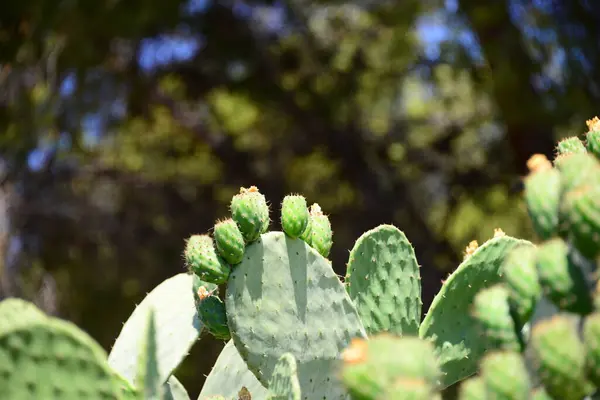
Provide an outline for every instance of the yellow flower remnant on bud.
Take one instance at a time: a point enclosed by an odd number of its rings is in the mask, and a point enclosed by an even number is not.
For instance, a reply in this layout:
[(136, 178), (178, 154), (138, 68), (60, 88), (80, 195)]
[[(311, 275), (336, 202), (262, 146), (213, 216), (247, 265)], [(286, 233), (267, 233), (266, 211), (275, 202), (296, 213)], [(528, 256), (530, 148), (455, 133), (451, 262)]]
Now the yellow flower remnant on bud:
[(600, 131), (600, 120), (597, 116), (590, 120), (585, 121), (588, 128), (589, 132), (596, 131)]
[(464, 254), (464, 260), (465, 260), (469, 257), (476, 251), (479, 246), (477, 240), (472, 240), (466, 248)]
[(355, 364), (360, 363), (366, 361), (367, 355), (367, 344), (364, 339), (354, 338), (351, 342), (349, 346), (342, 352), (342, 359), (345, 363), (350, 364)]
[(255, 193), (259, 192), (258, 188), (255, 186), (251, 186), (250, 188), (246, 188), (242, 187), (240, 189), (240, 194), (249, 193)]
[(494, 238), (497, 238), (506, 236), (505, 232), (500, 228), (495, 228), (494, 231)]
[(197, 294), (199, 298), (201, 301), (208, 297), (212, 295), (213, 291), (209, 291), (203, 286), (198, 289)]
[(313, 215), (323, 215), (321, 207), (316, 203), (315, 203), (311, 205), (310, 210), (310, 214)]
[(533, 173), (550, 169), (552, 169), (552, 163), (548, 160), (546, 156), (542, 154), (533, 154), (527, 162), (527, 167), (529, 171)]

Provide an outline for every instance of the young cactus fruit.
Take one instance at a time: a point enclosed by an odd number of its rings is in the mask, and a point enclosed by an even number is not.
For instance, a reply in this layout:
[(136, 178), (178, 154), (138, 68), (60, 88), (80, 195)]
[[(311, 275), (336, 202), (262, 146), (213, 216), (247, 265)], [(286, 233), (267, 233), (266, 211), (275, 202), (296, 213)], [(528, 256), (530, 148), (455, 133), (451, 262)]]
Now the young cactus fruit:
[(556, 233), (559, 223), (560, 187), (561, 180), (560, 173), (557, 169), (553, 168), (551, 163), (544, 155), (536, 154), (530, 158), (527, 164), (530, 171), (529, 175), (524, 179), (525, 191), (525, 201), (530, 218), (534, 229), (539, 237), (545, 240), (550, 238)]
[(205, 327), (215, 338), (223, 340), (229, 340), (231, 336), (229, 328), (227, 324), (227, 319), (225, 305), (213, 291), (209, 291), (205, 286), (201, 286), (197, 292), (198, 301), (197, 302), (197, 308), (200, 321), (204, 324)]
[(509, 296), (508, 299), (511, 310), (518, 328), (522, 327), (531, 317), (541, 295), (541, 288), (538, 280), (538, 276), (536, 266), (536, 248), (531, 246), (518, 247), (511, 251), (503, 264), (503, 279), (508, 291)]
[(324, 215), (319, 205), (315, 203), (310, 208), (311, 234), (310, 245), (324, 257), (328, 257), (333, 243), (333, 234), (328, 216)]
[(244, 238), (236, 223), (231, 218), (217, 223), (214, 228), (214, 236), (217, 250), (219, 255), (230, 264), (233, 265), (239, 264), (242, 260), (244, 254), (245, 246)]
[(586, 318), (583, 333), (583, 338), (587, 356), (586, 358), (588, 375), (589, 379), (598, 387), (600, 387), (600, 313), (597, 312), (590, 315)]
[(598, 117), (594, 117), (593, 119), (586, 121), (588, 127), (588, 131), (586, 134), (586, 143), (588, 151), (593, 154), (600, 159), (600, 120)]
[(461, 383), (458, 392), (458, 400), (487, 400), (486, 395), (486, 388), (485, 383), (483, 377), (479, 376), (475, 376), (467, 379)]
[(509, 294), (507, 289), (501, 285), (497, 285), (481, 290), (476, 296), (474, 302), (474, 309), (473, 313), (475, 318), (479, 323), (488, 345), (491, 348), (519, 351), (520, 347), (519, 339), (517, 335), (513, 319), (510, 312), (508, 298)]
[(423, 389), (432, 394), (437, 388), (440, 372), (433, 345), (428, 341), (414, 337), (406, 336), (401, 338), (388, 334), (380, 334), (368, 340), (354, 339), (351, 344), (342, 354), (342, 379), (353, 398), (371, 400), (389, 398), (384, 396), (388, 389), (400, 379), (409, 380), (419, 380), (423, 385)]
[(269, 222), (269, 209), (264, 195), (260, 193), (256, 187), (254, 186), (247, 188), (240, 188), (240, 193), (233, 197), (230, 206), (232, 217), (237, 224), (246, 242), (250, 243), (258, 239), (260, 235), (268, 230)]
[(305, 197), (299, 195), (287, 195), (283, 200), (281, 210), (281, 221), (282, 227), (285, 233), (292, 238), (299, 238), (304, 232), (308, 225), (310, 217)]
[(559, 315), (543, 321), (535, 325), (532, 331), (531, 343), (533, 348), (535, 362), (537, 366), (537, 372), (547, 392), (554, 398), (568, 400), (580, 400), (591, 392), (592, 388), (586, 378), (585, 363), (585, 350), (579, 338), (574, 319), (564, 315)]
[(526, 367), (523, 359), (520, 353), (506, 351), (504, 352), (494, 352), (490, 353), (483, 359), (481, 368), (486, 390), (487, 398), (492, 399), (523, 400), (530, 400), (531, 385)]
[(574, 189), (565, 196), (562, 213), (565, 217), (567, 228), (569, 233), (568, 236), (573, 245), (578, 249), (581, 254), (592, 260), (600, 254), (600, 178), (588, 184), (584, 184)]
[(587, 282), (582, 270), (575, 264), (571, 253), (568, 244), (559, 238), (554, 238), (540, 245), (537, 252), (537, 259), (536, 263), (540, 281), (544, 294), (560, 309), (585, 315), (591, 312), (593, 308), (593, 300), (587, 286)]
[(222, 257), (218, 255), (211, 237), (207, 235), (193, 235), (188, 239), (184, 254), (186, 264), (188, 269), (204, 281), (218, 285), (226, 282), (229, 276), (231, 269)]
[(587, 151), (585, 145), (578, 137), (574, 136), (563, 139), (559, 142), (557, 146), (557, 150), (558, 154), (582, 153), (586, 153)]

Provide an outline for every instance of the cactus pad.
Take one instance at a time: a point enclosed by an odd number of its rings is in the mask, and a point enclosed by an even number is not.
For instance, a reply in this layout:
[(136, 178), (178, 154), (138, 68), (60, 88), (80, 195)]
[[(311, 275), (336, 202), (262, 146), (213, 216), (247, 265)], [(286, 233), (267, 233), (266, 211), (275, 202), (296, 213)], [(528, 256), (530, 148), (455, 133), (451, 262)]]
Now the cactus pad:
[(212, 238), (207, 235), (193, 235), (187, 240), (184, 256), (186, 265), (189, 271), (195, 274), (204, 281), (219, 285), (226, 282), (230, 272), (231, 268), (227, 263), (217, 252)]
[(164, 385), (164, 400), (190, 400), (189, 394), (185, 388), (177, 379), (173, 374), (167, 381)]
[(266, 385), (279, 358), (284, 353), (289, 352), (295, 357), (298, 365), (298, 375), (303, 395), (309, 398), (344, 398), (345, 394), (342, 387), (336, 383), (332, 371), (341, 350), (355, 337), (365, 337), (366, 333), (352, 302), (328, 261), (300, 239), (291, 239), (282, 232), (269, 232), (247, 247), (244, 259), (234, 270), (229, 278), (225, 303), (233, 340), (238, 350), (258, 379)]
[(201, 400), (207, 400), (213, 396), (222, 395), (227, 398), (231, 398), (237, 395), (240, 390), (244, 387), (248, 390), (254, 399), (265, 399), (268, 393), (267, 389), (257, 380), (255, 376), (249, 369), (237, 350), (231, 339), (224, 347), (206, 380), (198, 399)]
[(297, 238), (304, 233), (308, 225), (310, 217), (305, 197), (298, 195), (287, 195), (283, 200), (281, 210), (281, 224), (284, 232), (289, 236), (293, 238)]
[(30, 322), (26, 324), (20, 324), (12, 329), (7, 328), (0, 331), (0, 392), (3, 398), (12, 399), (80, 399), (84, 398), (99, 399), (118, 399), (121, 392), (120, 382), (106, 362), (106, 352), (86, 334), (74, 325), (65, 321), (48, 318)]
[(216, 222), (213, 233), (218, 254), (228, 263), (234, 265), (240, 263), (243, 257), (245, 246), (244, 238), (236, 223), (231, 218), (217, 223)]
[(297, 374), (297, 367), (295, 359), (293, 355), (289, 353), (285, 353), (280, 358), (273, 371), (273, 373), (269, 382), (269, 400), (300, 400), (301, 396), (300, 383), (299, 385)]
[(191, 347), (197, 339), (203, 326), (198, 319), (192, 288), (194, 276), (182, 273), (166, 280), (151, 291), (135, 310), (124, 325), (109, 355), (109, 364), (128, 381), (133, 382), (136, 375), (139, 355), (139, 344), (144, 334), (144, 329), (148, 320), (148, 314), (152, 308), (155, 314), (155, 324), (157, 331), (157, 351), (160, 359), (159, 372), (162, 382), (166, 382), (167, 379), (188, 353)]
[(44, 320), (48, 317), (42, 311), (33, 304), (24, 300), (17, 298), (8, 298), (0, 301), (0, 320), (2, 323), (0, 326), (0, 333), (6, 329), (13, 329), (18, 325), (16, 324), (23, 325), (40, 320)]
[(493, 285), (501, 281), (501, 267), (507, 254), (517, 246), (534, 246), (529, 242), (504, 235), (493, 238), (486, 242), (465, 259), (443, 284), (442, 288), (433, 301), (429, 310), (420, 327), (420, 337), (432, 339), (438, 350), (442, 371), (445, 375), (442, 381), (444, 388), (472, 374), (476, 371), (478, 363), (486, 348), (481, 339), (478, 324), (469, 311), (476, 294), (482, 289)]
[(600, 159), (600, 120), (598, 117), (594, 117), (593, 119), (586, 121), (589, 130), (586, 134), (586, 144), (588, 151), (595, 155), (596, 157)]
[(418, 264), (414, 252), (413, 248), (403, 232), (391, 225), (383, 225), (363, 234), (356, 242), (350, 254), (345, 281), (347, 285), (347, 290), (359, 313), (366, 330), (369, 335), (385, 331), (401, 335), (417, 335), (421, 316), (421, 284)]

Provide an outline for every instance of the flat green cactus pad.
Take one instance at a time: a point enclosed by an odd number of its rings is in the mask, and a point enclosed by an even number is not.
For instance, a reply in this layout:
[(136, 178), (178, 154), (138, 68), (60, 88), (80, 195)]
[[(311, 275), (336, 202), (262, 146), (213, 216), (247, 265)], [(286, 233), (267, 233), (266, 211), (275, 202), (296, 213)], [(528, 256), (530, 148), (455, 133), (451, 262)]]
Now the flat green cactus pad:
[(137, 372), (140, 353), (140, 344), (144, 335), (150, 309), (154, 309), (154, 314), (156, 330), (156, 343), (158, 357), (161, 361), (158, 371), (161, 382), (166, 382), (167, 379), (188, 353), (201, 332), (202, 326), (198, 319), (193, 293), (193, 275), (182, 273), (164, 281), (149, 293), (134, 311), (123, 327), (111, 351), (108, 359), (111, 366), (127, 380), (133, 383)]
[(229, 278), (226, 297), (226, 308), (233, 341), (252, 372), (266, 385), (280, 356), (288, 351), (296, 358), (302, 395), (310, 399), (333, 399), (346, 397), (345, 391), (335, 374), (335, 368), (340, 353), (354, 337), (367, 337), (359, 315), (345, 289), (328, 261), (303, 241), (288, 237), (282, 232), (270, 232), (265, 234), (256, 242), (248, 246), (242, 262), (234, 269)]
[(189, 394), (185, 388), (174, 375), (171, 375), (163, 387), (165, 392), (164, 395), (164, 400), (190, 400)]
[(0, 333), (6, 329), (14, 329), (18, 323), (20, 325), (31, 323), (29, 322), (46, 319), (48, 317), (42, 311), (33, 304), (27, 301), (17, 298), (8, 298), (0, 302), (0, 319), (1, 323), (0, 328)]
[(365, 233), (358, 239), (350, 254), (347, 270), (346, 281), (349, 295), (354, 302), (367, 332), (371, 335), (385, 331), (401, 335), (417, 335), (421, 316), (421, 283), (419, 269), (413, 248), (403, 232), (391, 225), (382, 225)]
[(242, 387), (246, 387), (253, 399), (265, 399), (268, 394), (267, 389), (258, 381), (254, 375), (248, 368), (245, 362), (240, 355), (232, 340), (230, 340), (223, 349), (206, 380), (198, 399), (205, 400), (215, 396), (221, 395), (227, 398), (237, 398), (238, 393)]
[(71, 323), (53, 318), (47, 318), (25, 324), (20, 324), (11, 329), (6, 327), (0, 334), (0, 391), (2, 398), (11, 399), (118, 399), (121, 392), (120, 382), (106, 362), (106, 353), (92, 338)]
[(486, 350), (478, 325), (471, 312), (471, 307), (474, 301), (475, 296), (481, 289), (489, 287), (501, 281), (501, 266), (510, 250), (518, 246), (534, 246), (530, 242), (513, 238), (509, 236), (500, 236), (487, 241), (472, 254), (452, 273), (434, 299), (429, 310), (420, 327), (420, 338), (430, 338), (436, 345), (443, 373), (442, 386), (446, 387), (474, 373), (483, 354)]

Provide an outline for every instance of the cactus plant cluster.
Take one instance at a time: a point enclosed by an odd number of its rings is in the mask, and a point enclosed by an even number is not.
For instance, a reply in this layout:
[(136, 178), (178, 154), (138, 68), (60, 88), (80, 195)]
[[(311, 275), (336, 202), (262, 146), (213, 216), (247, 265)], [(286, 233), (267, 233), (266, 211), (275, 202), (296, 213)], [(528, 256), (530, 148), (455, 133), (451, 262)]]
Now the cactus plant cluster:
[[(76, 326), (46, 315), (29, 303), (12, 298), (0, 302), (0, 393), (11, 398), (163, 399), (186, 400), (190, 397), (173, 373), (204, 332), (226, 342), (202, 389), (199, 399), (343, 399), (366, 400), (441, 399), (442, 390), (458, 382), (460, 399), (581, 399), (594, 393), (600, 382), (600, 297), (596, 274), (600, 245), (600, 119), (588, 121), (589, 130), (584, 141), (576, 137), (560, 141), (553, 164), (543, 156), (533, 156), (529, 163), (531, 173), (525, 179), (525, 201), (534, 228), (542, 241), (538, 245), (508, 236), (499, 229), (481, 247), (473, 240), (466, 249), (464, 260), (445, 281), (422, 320), (420, 268), (413, 247), (402, 231), (391, 225), (382, 225), (362, 234), (350, 251), (345, 278), (337, 276), (328, 257), (333, 243), (332, 223), (317, 203), (309, 207), (305, 197), (295, 194), (284, 197), (280, 209), (281, 231), (269, 231), (271, 212), (268, 202), (256, 187), (243, 188), (231, 200), (229, 217), (216, 222), (211, 234), (199, 234), (188, 237), (183, 254), (187, 270), (163, 282), (147, 295), (125, 323), (109, 354)], [(544, 303), (553, 307), (549, 317), (539, 316)]]

